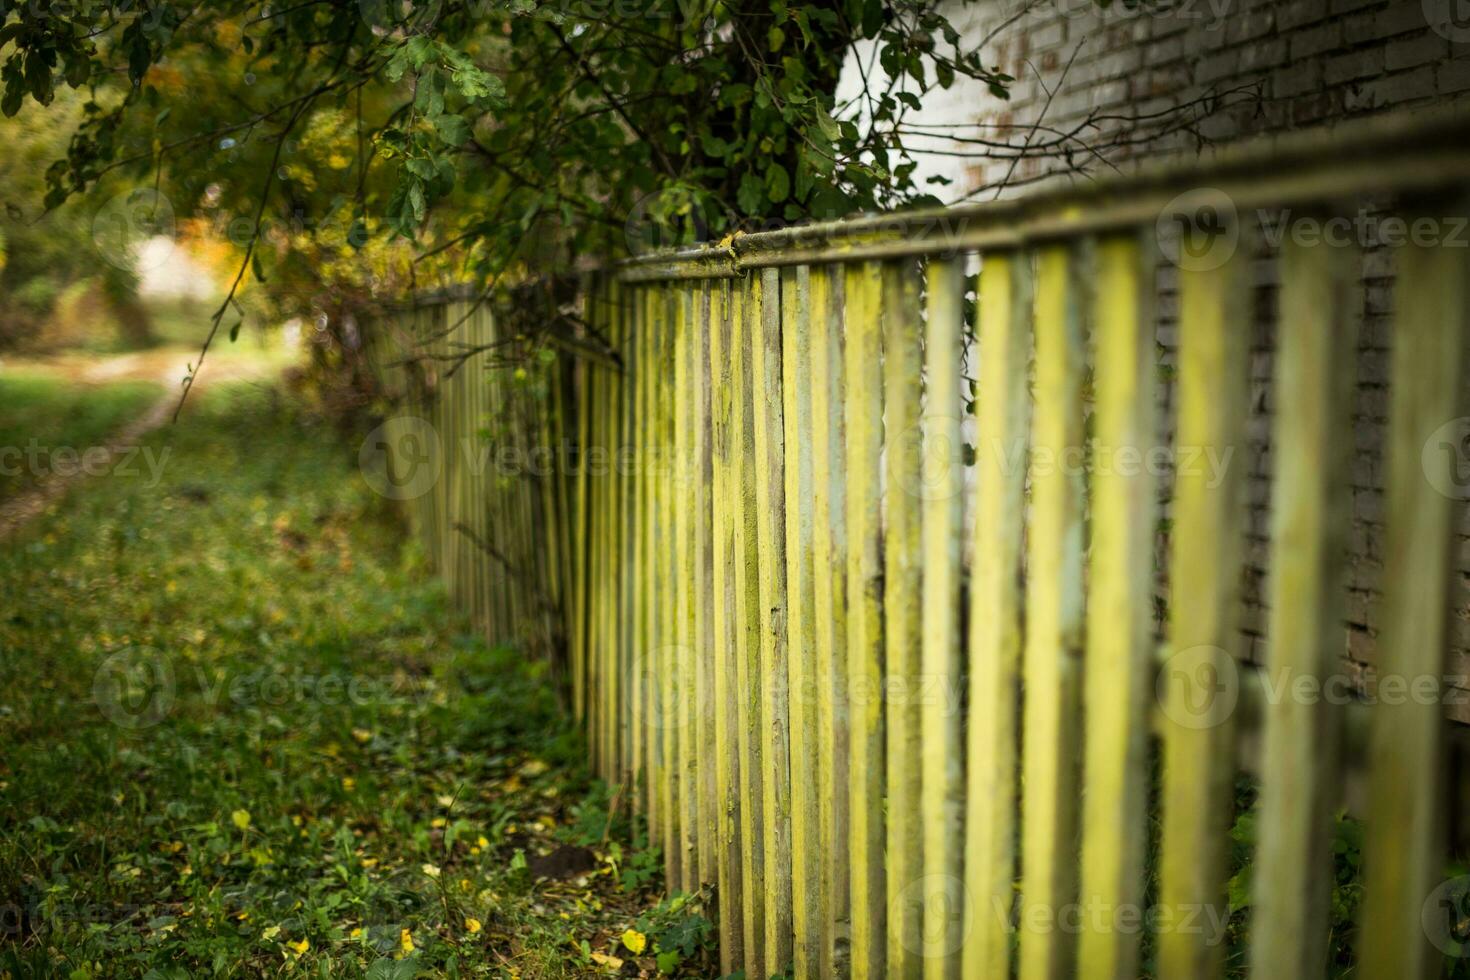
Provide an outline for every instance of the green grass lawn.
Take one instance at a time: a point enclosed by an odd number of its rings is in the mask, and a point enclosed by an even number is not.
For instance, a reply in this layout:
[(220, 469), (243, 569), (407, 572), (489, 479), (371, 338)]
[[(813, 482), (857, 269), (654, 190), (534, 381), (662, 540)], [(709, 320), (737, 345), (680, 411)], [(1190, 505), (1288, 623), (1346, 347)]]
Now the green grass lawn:
[(569, 977), (600, 974), (714, 977), (704, 895), (657, 903), (658, 854), (634, 845), (627, 819), (608, 820), (605, 791), (583, 769), (583, 747), (533, 665), (517, 652), (489, 649), (447, 603), (386, 504), (371, 493), (356, 469), (356, 450), (272, 391), (223, 385), (204, 391), (181, 424), (152, 432), (144, 444), (172, 449), (160, 484), (110, 475), (81, 483), (64, 507), (35, 521), (0, 553), (0, 858), (0, 977)]
[(32, 486), (58, 466), (64, 469), (70, 466), (66, 452), (84, 453), (88, 448), (103, 445), (114, 431), (145, 411), (163, 392), (160, 386), (148, 381), (122, 380), (104, 384), (86, 385), (73, 383), (57, 373), (8, 368), (0, 369), (0, 500)]

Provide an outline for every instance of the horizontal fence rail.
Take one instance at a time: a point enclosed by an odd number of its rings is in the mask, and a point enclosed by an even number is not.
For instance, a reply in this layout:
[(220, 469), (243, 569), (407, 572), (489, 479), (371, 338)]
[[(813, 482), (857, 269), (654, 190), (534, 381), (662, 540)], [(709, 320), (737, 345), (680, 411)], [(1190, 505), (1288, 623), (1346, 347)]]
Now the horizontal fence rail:
[[(587, 280), (579, 332), (614, 355), (447, 368), (468, 347), (508, 340), (472, 298), (453, 294), (401, 314), (377, 340), (385, 384), (413, 407), (388, 423), (389, 471), (451, 592), (497, 640), (539, 646), (563, 675), (596, 772), (630, 802), (663, 852), (668, 890), (716, 889), (722, 970), (748, 976), (965, 978), (1327, 976), (1349, 943), (1356, 978), (1427, 977), (1463, 951), (1470, 884), (1447, 865), (1444, 684), (1455, 572), (1451, 544), (1464, 516), (1464, 371), (1470, 244), (1463, 236), (1470, 172), (1470, 124), (1432, 116), (1255, 145), (1198, 165), (983, 207), (737, 237), (722, 246), (643, 256)], [(1320, 696), (1344, 677), (1343, 606), (1361, 241), (1290, 234), (1266, 248), (1250, 209), (1291, 208), (1326, 227), (1384, 191), (1407, 232), (1395, 248), (1382, 610), (1374, 667), (1427, 695), (1366, 702)], [(1275, 268), (1277, 329), (1266, 663), (1250, 664), (1239, 627), (1246, 491), (1243, 466), (1184, 466), (1185, 451), (1244, 456), (1250, 403), (1252, 287), (1263, 265)], [(1349, 803), (1362, 829), (1361, 899), (1351, 940), (1333, 934), (1335, 818)], [(1177, 351), (1162, 371), (1155, 301), (1165, 273), (1178, 309)], [(436, 438), (440, 476), (415, 496), (407, 470)], [(1251, 838), (1234, 834), (1244, 781), (1258, 797)], [(1242, 847), (1251, 866), (1244, 897), (1235, 890)]]

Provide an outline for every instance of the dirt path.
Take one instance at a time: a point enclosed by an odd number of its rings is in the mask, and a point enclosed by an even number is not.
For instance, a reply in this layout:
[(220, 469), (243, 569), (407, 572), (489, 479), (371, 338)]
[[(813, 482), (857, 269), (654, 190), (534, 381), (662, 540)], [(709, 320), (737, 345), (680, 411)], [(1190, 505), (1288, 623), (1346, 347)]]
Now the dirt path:
[[(135, 447), (140, 439), (171, 420), (179, 399), (179, 367), (175, 360), (157, 351), (121, 355), (78, 365), (74, 375), (83, 383), (99, 383), (121, 379), (154, 380), (163, 387), (165, 393), (140, 415), (116, 431), (105, 444), (106, 463), (98, 467), (105, 472), (124, 453)], [(0, 541), (5, 540), (66, 495), (77, 482), (91, 478), (78, 467), (65, 475), (51, 472), (36, 485), (0, 502)], [(216, 370), (206, 370), (201, 373), (191, 397), (198, 397), (209, 385), (229, 381), (263, 380), (275, 374), (274, 367), (265, 363), (231, 360)]]

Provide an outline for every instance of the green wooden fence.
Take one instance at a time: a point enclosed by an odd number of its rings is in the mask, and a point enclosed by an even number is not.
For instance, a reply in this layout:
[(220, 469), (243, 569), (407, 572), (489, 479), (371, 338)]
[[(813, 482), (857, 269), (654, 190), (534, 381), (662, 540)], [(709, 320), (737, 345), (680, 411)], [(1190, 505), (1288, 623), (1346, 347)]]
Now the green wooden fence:
[[(1470, 131), (1464, 119), (1389, 120), (1241, 148), (1190, 166), (993, 205), (744, 236), (715, 247), (641, 257), (588, 281), (576, 343), (610, 355), (448, 370), (463, 344), (515, 345), (468, 296), (431, 299), (379, 333), (388, 387), (416, 394), (412, 411), (442, 443), (440, 477), (409, 508), (451, 590), (496, 639), (556, 651), (598, 775), (621, 788), (663, 850), (669, 890), (717, 887), (723, 968), (800, 977), (1216, 977), (1235, 970), (1213, 917), (1224, 915), (1234, 782), (1243, 767), (1260, 781), (1248, 964), (1259, 977), (1326, 974), (1333, 818), (1348, 771), (1368, 781), (1356, 977), (1428, 976), (1444, 959), (1431, 896), (1445, 876), (1442, 707), (1431, 698), (1349, 707), (1306, 696), (1268, 697), (1262, 671), (1319, 681), (1339, 675), (1359, 246), (1287, 239), (1265, 254), (1250, 244), (1254, 208), (1285, 206), (1320, 219), (1350, 213), (1365, 193), (1393, 192), (1403, 217), (1441, 231), (1397, 246), (1380, 673), (1439, 684), (1445, 670), (1453, 532), (1464, 499), (1453, 499), (1449, 455), (1423, 451), (1432, 434), (1460, 414), (1470, 252), (1450, 232), (1466, 213)], [(1099, 450), (1244, 446), (1252, 264), (1279, 264), (1269, 638), (1272, 663), (1247, 666), (1237, 620), (1244, 519), (1242, 466), (1160, 472)], [(1177, 264), (1177, 371), (1162, 378), (1152, 303), (1160, 248)], [(388, 424), (394, 450), (420, 424), (403, 415)], [(1174, 418), (1161, 425), (1161, 384), (1172, 386)], [(1167, 581), (1166, 624), (1157, 630), (1159, 577)], [(404, 350), (439, 358), (401, 366)], [(1168, 233), (1181, 207), (1186, 241)]]

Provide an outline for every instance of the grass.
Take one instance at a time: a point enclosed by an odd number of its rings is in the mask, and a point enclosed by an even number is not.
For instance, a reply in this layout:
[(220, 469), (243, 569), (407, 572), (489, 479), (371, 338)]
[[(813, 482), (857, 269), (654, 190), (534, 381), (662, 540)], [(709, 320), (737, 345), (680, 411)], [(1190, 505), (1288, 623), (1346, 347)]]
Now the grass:
[(204, 391), (181, 425), (154, 431), (144, 443), (172, 450), (160, 484), (110, 475), (80, 484), (64, 508), (43, 516), (0, 550), (0, 587), (11, 600), (0, 615), (0, 963), (0, 978), (447, 977), (714, 976), (704, 895), (659, 902), (652, 892), (662, 861), (624, 817), (608, 818), (606, 790), (583, 769), (584, 748), (535, 666), (515, 651), (489, 648), (447, 603), (386, 504), (366, 489), (351, 448), (274, 390), (221, 386)]
[(161, 387), (148, 381), (124, 380), (95, 385), (78, 385), (57, 374), (41, 370), (6, 368), (0, 375), (0, 499), (32, 487), (54, 469), (71, 468), (69, 451), (82, 455), (88, 448), (103, 445), (110, 434), (147, 409), (162, 393)]

